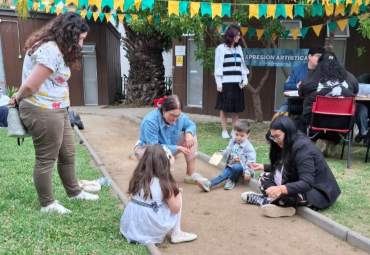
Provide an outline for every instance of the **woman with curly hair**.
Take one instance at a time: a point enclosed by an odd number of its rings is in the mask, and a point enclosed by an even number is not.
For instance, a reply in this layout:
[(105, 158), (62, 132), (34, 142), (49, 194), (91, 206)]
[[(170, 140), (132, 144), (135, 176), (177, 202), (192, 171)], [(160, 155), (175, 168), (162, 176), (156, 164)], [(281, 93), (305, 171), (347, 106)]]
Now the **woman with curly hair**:
[[(357, 80), (351, 73), (347, 72), (343, 66), (338, 62), (334, 53), (330, 52), (326, 52), (320, 57), (318, 67), (303, 80), (298, 92), (300, 96), (304, 97), (303, 108), (304, 106), (302, 117), (301, 119), (304, 126), (310, 125), (311, 123), (312, 107), (318, 95), (330, 97), (355, 97), (358, 92), (359, 88)], [(340, 141), (339, 135), (322, 134), (316, 137), (316, 139), (320, 138), (317, 143), (318, 147), (322, 150), (323, 153), (331, 157), (335, 157), (335, 147)], [(327, 140), (324, 143), (321, 139)]]
[(52, 189), (52, 171), (56, 160), (58, 159), (57, 169), (69, 199), (92, 200), (97, 200), (99, 196), (82, 191), (77, 180), (75, 168), (75, 155), (76, 151), (73, 134), (68, 115), (68, 108), (70, 104), (69, 95), (69, 89), (67, 81), (71, 74), (70, 68), (79, 69), (81, 65), (81, 48), (89, 30), (88, 26), (83, 18), (79, 14), (68, 12), (58, 16), (28, 38), (25, 45), (26, 53), (23, 66), (22, 77), (22, 84), (18, 92), (13, 95), (8, 104), (19, 104), (20, 117), (32, 136), (36, 159), (33, 176), (42, 212), (56, 211), (60, 213), (68, 213), (72, 212), (58, 202), (54, 197)]
[(239, 113), (245, 111), (244, 93), (243, 88), (248, 84), (248, 80), (247, 76), (249, 71), (245, 64), (242, 49), (239, 45), (239, 41), (241, 38), (240, 28), (232, 24), (226, 31), (224, 35), (224, 42), (217, 47), (215, 53), (215, 78), (217, 86), (218, 95), (215, 109), (220, 110), (220, 116), (222, 127), (222, 137), (226, 139), (234, 136), (234, 131), (231, 131), (230, 136), (227, 130), (227, 113), (231, 113), (232, 121), (232, 126), (234, 126), (239, 117)]

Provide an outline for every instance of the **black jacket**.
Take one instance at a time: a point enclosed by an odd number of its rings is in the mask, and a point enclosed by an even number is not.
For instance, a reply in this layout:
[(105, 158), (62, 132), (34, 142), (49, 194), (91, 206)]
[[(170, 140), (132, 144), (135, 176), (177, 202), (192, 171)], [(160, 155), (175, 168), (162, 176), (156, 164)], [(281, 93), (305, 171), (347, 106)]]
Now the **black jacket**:
[[(297, 137), (293, 144), (292, 153), (293, 163), (291, 171), (284, 173), (282, 182), (286, 187), (289, 194), (305, 194), (309, 203), (320, 209), (324, 209), (327, 208), (333, 204), (341, 193), (341, 192), (334, 176), (325, 159), (314, 143), (302, 135)], [(265, 165), (265, 172), (271, 171), (271, 165)]]

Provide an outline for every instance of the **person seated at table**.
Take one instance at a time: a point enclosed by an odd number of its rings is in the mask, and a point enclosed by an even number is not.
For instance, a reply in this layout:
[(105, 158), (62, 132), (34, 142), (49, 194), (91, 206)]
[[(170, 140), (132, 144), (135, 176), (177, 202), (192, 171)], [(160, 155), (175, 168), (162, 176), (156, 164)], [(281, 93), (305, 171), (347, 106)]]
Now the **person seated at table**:
[(283, 116), (278, 118), (270, 124), (270, 129), (266, 136), (270, 143), (269, 164), (249, 163), (248, 167), (254, 171), (263, 170), (258, 179), (258, 184), (262, 194), (258, 194), (253, 192), (244, 192), (241, 196), (242, 200), (247, 203), (261, 206), (261, 210), (266, 216), (270, 217), (293, 216), (296, 211), (295, 207), (302, 206), (306, 206), (312, 209), (325, 209), (331, 206), (337, 199), (341, 192), (336, 180), (332, 172), (323, 156), (313, 143), (304, 135), (298, 131), (291, 119), (288, 117)]
[[(318, 61), (322, 54), (325, 53), (325, 48), (318, 46), (314, 46), (309, 49), (308, 55), (308, 59), (307, 63), (304, 63), (298, 66), (293, 69), (285, 84), (284, 85), (284, 90), (298, 90), (299, 87), (302, 81), (309, 72), (311, 70), (317, 69), (316, 68), (318, 64)], [(298, 113), (302, 112), (303, 106), (304, 105), (299, 104), (295, 104), (290, 107), (292, 108), (292, 112), (297, 113)], [(288, 110), (288, 102), (285, 102), (278, 111), (279, 112), (287, 112)]]
[[(363, 142), (364, 146), (367, 146), (369, 141), (366, 137), (366, 136), (368, 129), (368, 121), (370, 110), (370, 105), (357, 102), (356, 103), (356, 107), (355, 116), (357, 127), (358, 125), (359, 132), (355, 139), (356, 142), (360, 142), (364, 140)], [(366, 73), (364, 74), (363, 74), (357, 78), (358, 82), (361, 83), (370, 84), (370, 73)]]
[[(304, 78), (298, 92), (300, 96), (304, 97), (303, 106), (303, 111), (301, 119), (304, 127), (306, 127), (311, 124), (312, 107), (318, 95), (330, 97), (355, 97), (358, 92), (359, 88), (357, 80), (351, 73), (347, 72), (345, 68), (338, 62), (334, 53), (330, 52), (326, 52), (320, 57), (319, 64), (316, 70)], [(341, 139), (339, 135), (327, 134), (320, 134), (314, 138), (313, 141), (320, 139), (317, 144), (317, 145), (322, 152), (330, 157), (334, 157), (336, 153), (335, 148)], [(322, 141), (321, 139), (325, 140), (327, 141)]]

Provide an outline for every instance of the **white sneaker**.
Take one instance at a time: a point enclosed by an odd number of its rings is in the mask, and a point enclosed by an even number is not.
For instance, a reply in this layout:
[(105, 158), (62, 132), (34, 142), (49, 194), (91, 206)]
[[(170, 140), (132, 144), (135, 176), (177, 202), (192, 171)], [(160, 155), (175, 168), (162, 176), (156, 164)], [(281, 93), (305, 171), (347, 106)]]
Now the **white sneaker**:
[(231, 138), (228, 132), (226, 131), (228, 130), (223, 130), (222, 133), (222, 138), (226, 139), (230, 139)]
[(208, 181), (208, 179), (203, 177), (202, 175), (198, 173), (194, 173), (194, 174), (190, 176), (186, 174), (185, 177), (184, 182), (188, 184), (198, 184), (196, 183), (200, 182)]
[(230, 134), (230, 135), (233, 139), (235, 137), (235, 133), (233, 129)]
[(55, 212), (55, 211), (61, 214), (66, 214), (71, 213), (71, 210), (66, 209), (63, 205), (59, 204), (59, 201), (55, 200), (53, 203), (47, 206), (43, 207), (41, 207), (41, 212), (47, 212), (47, 213), (51, 212)]
[(180, 235), (171, 235), (171, 243), (179, 243), (192, 241), (196, 239), (197, 239), (197, 235), (192, 233), (182, 232), (181, 231)]
[(82, 192), (78, 195), (74, 197), (70, 197), (69, 200), (75, 200), (73, 199), (82, 200), (98, 200), (100, 196), (92, 194), (84, 191), (80, 191)]

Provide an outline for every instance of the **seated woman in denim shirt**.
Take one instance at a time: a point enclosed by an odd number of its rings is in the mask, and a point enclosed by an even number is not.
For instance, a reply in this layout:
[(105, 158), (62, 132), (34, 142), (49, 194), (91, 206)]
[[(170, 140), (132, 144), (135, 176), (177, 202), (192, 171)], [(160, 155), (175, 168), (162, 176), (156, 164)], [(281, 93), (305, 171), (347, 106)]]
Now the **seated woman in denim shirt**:
[[(200, 174), (195, 172), (195, 159), (198, 154), (198, 145), (196, 137), (196, 125), (184, 114), (182, 112), (183, 106), (177, 95), (173, 95), (164, 99), (162, 104), (158, 104), (158, 109), (155, 110), (146, 115), (141, 124), (139, 139), (136, 144), (134, 149), (135, 155), (139, 160), (142, 157), (147, 146), (158, 143), (164, 145), (170, 149), (172, 154), (175, 155), (179, 153), (183, 153), (185, 157), (187, 165), (187, 170), (184, 182), (190, 184), (195, 184), (200, 181), (206, 181), (207, 179)], [(174, 159), (172, 159), (170, 164), (174, 164)]]

